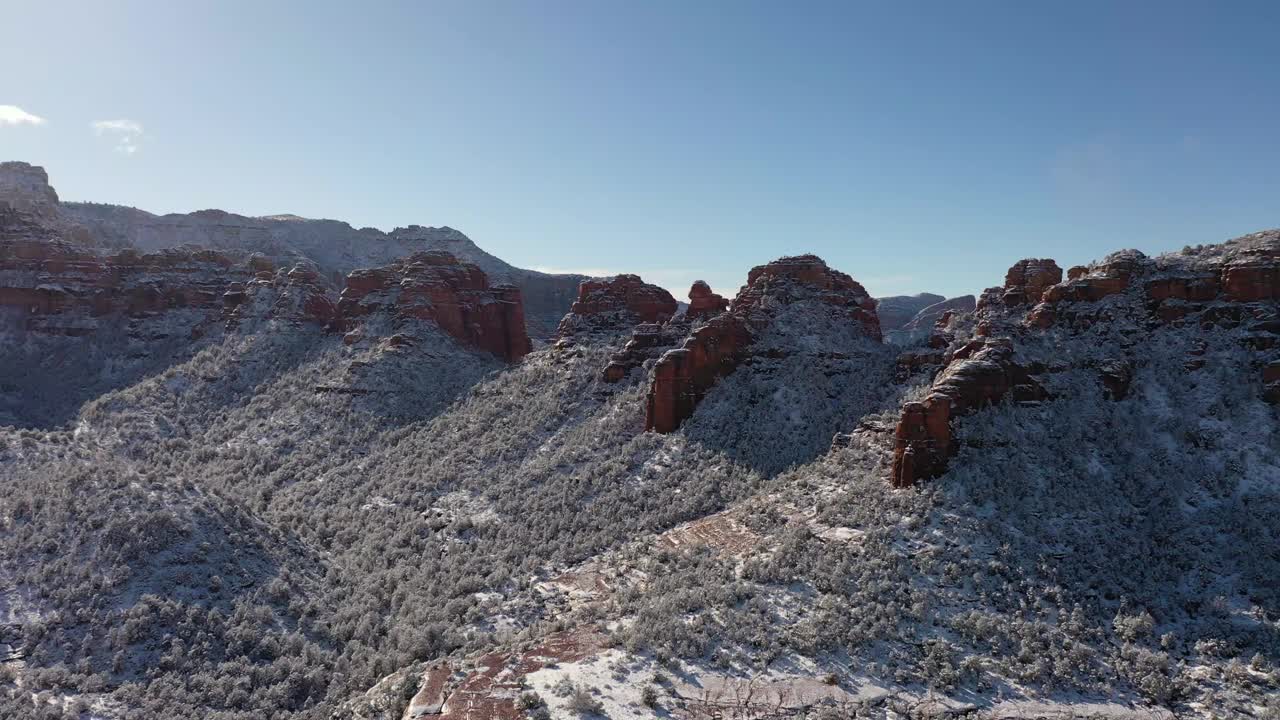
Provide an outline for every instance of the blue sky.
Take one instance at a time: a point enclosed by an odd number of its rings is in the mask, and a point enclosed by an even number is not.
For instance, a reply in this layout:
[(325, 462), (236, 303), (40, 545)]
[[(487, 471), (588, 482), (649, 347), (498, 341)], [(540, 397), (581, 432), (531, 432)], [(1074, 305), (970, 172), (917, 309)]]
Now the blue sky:
[(1001, 282), (1006, 267), (1023, 256), (1053, 257), (1066, 267), (1126, 246), (1151, 252), (1220, 240), (1280, 223), (1280, 2), (647, 2), (583, 1), (355, 3), (295, 2), (129, 3), (2, 0), (7, 31), (0, 47), (0, 104), (22, 109), (0, 112), (0, 157), (44, 164), (63, 198), (123, 203), (162, 213), (216, 207), (249, 214), (289, 213), (346, 220), (357, 226), (451, 225), (512, 264), (550, 269), (637, 272), (682, 294), (700, 276), (723, 292), (735, 292), (749, 267), (781, 255), (814, 251), (879, 295), (929, 291), (955, 296)]

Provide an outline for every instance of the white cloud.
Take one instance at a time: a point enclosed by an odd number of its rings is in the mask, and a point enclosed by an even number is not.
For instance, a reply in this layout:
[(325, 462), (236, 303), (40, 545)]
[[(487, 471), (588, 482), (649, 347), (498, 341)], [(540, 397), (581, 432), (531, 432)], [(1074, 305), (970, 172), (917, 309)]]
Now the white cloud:
[(43, 125), (46, 121), (45, 119), (28, 112), (15, 105), (0, 105), (0, 126), (33, 125)]
[(144, 132), (141, 124), (136, 121), (125, 119), (93, 121), (90, 125), (95, 135), (114, 138), (116, 151), (131, 155), (139, 149), (138, 141)]

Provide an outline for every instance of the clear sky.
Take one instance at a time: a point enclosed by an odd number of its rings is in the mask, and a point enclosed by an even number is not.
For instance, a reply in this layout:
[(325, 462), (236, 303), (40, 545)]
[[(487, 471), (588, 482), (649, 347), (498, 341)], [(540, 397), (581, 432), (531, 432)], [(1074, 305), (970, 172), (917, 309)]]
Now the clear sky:
[(815, 252), (880, 295), (929, 291), (955, 296), (1001, 282), (1006, 267), (1023, 256), (1054, 257), (1065, 267), (1126, 246), (1158, 252), (1280, 225), (1280, 2), (768, 2), (561, 0), (426, 2), (82, 2), (0, 0), (0, 107), (0, 157), (45, 165), (64, 199), (115, 202), (163, 213), (217, 207), (252, 215), (288, 212), (346, 220), (357, 226), (451, 225), (512, 264), (546, 269), (637, 272), (682, 294), (700, 276), (724, 293), (736, 291), (749, 267), (787, 253)]

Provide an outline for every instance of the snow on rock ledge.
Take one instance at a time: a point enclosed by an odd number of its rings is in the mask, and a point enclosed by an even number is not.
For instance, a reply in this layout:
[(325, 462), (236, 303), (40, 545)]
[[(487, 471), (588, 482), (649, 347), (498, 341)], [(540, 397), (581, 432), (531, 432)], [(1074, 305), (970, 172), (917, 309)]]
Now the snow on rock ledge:
[(491, 286), (487, 276), (477, 265), (459, 260), (448, 252), (430, 251), (415, 254), (401, 261), (379, 268), (353, 271), (348, 277), (335, 311), (348, 332), (348, 343), (358, 342), (365, 333), (363, 319), (375, 315), (386, 316), (392, 325), (408, 320), (429, 320), (463, 343), (491, 353), (513, 363), (532, 350), (526, 329), (520, 288), (505, 284)]
[(658, 286), (644, 282), (637, 274), (622, 274), (609, 278), (587, 280), (580, 283), (578, 297), (560, 324), (558, 334), (561, 338), (583, 332), (628, 330), (641, 323), (662, 323), (674, 316), (679, 306), (669, 292)]
[(748, 283), (739, 292), (729, 309), (694, 329), (679, 348), (667, 351), (657, 363), (647, 398), (646, 429), (664, 433), (673, 432), (692, 415), (697, 405), (718, 380), (732, 372), (751, 355), (753, 342), (772, 325), (775, 318), (785, 309), (801, 305), (814, 315), (831, 315), (878, 343), (881, 335), (875, 302), (861, 285), (845, 274), (831, 269), (816, 255), (803, 255), (784, 258), (753, 268), (748, 275)]

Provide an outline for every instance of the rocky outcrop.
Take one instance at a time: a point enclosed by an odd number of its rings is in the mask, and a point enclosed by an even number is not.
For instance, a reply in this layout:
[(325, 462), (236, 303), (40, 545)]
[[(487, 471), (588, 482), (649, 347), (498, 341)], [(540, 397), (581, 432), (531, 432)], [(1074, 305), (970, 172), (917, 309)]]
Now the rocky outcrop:
[(1270, 231), (1237, 239), (1209, 251), (1207, 255), (1179, 254), (1152, 259), (1133, 249), (1114, 253), (1093, 266), (1073, 268), (1068, 280), (1047, 289), (1040, 302), (1026, 318), (1026, 324), (1037, 328), (1064, 327), (1081, 330), (1107, 318), (1107, 307), (1101, 301), (1127, 293), (1145, 304), (1153, 324), (1178, 324), (1193, 314), (1203, 323), (1234, 326), (1254, 320), (1264, 320), (1274, 311), (1268, 308), (1280, 297), (1280, 233)]
[(17, 161), (0, 162), (0, 210), (13, 210), (29, 214), (49, 221), (56, 217), (59, 203), (59, 199), (54, 189), (50, 186), (48, 176), (44, 168)]
[(415, 254), (404, 260), (384, 267), (351, 272), (336, 307), (336, 313), (345, 330), (358, 333), (353, 340), (368, 333), (357, 327), (368, 316), (377, 315), (390, 318), (392, 328), (400, 321), (427, 320), (463, 343), (491, 353), (510, 362), (518, 360), (531, 351), (531, 343), (526, 331), (520, 290), (512, 285), (490, 285), (486, 275), (477, 265), (463, 262), (447, 252), (434, 251)]
[(1268, 362), (1263, 368), (1264, 399), (1271, 404), (1280, 404), (1280, 359)]
[(559, 325), (558, 336), (563, 337), (585, 332), (613, 332), (629, 330), (641, 323), (662, 323), (671, 318), (679, 308), (677, 302), (666, 289), (644, 282), (638, 275), (622, 274), (610, 278), (586, 280), (579, 285), (578, 297)]
[[(1196, 339), (1174, 336), (1169, 342), (1189, 343), (1183, 366), (1190, 373), (1205, 367), (1209, 340), (1217, 342), (1222, 352), (1271, 353), (1280, 343), (1280, 231), (1266, 231), (1224, 243), (1151, 258), (1133, 249), (1111, 254), (1098, 263), (1070, 268), (1066, 280), (1045, 284), (1061, 274), (1052, 260), (1024, 260), (1010, 268), (1004, 287), (986, 290), (974, 314), (973, 340), (953, 340), (950, 335), (935, 331), (938, 346), (899, 358), (900, 376), (906, 376), (940, 359), (943, 366), (924, 401), (904, 404), (896, 433), (892, 483), (899, 488), (942, 473), (953, 450), (951, 429), (957, 418), (981, 406), (1007, 398), (1032, 401), (1044, 395), (1030, 368), (1014, 362), (1014, 348), (1035, 346), (1055, 371), (1076, 370), (1094, 374), (1104, 398), (1118, 402), (1131, 396), (1137, 370), (1144, 361), (1143, 339), (1169, 327), (1215, 327), (1219, 332)], [(1263, 398), (1280, 403), (1280, 363), (1261, 357)]]
[(674, 432), (692, 414), (697, 405), (718, 380), (733, 371), (743, 361), (753, 337), (752, 329), (743, 318), (726, 312), (714, 318), (687, 338), (681, 347), (664, 353), (655, 368), (652, 382), (647, 396), (646, 429), (662, 433)]
[(892, 479), (894, 487), (907, 487), (920, 480), (935, 477), (943, 472), (953, 449), (950, 419), (1011, 397), (1020, 401), (1037, 401), (1046, 394), (1028, 370), (1015, 362), (1012, 340), (1004, 339), (979, 339), (968, 344), (954, 354), (951, 362), (934, 381), (930, 393), (923, 401), (906, 403), (896, 429)]
[(688, 291), (689, 303), (685, 316), (692, 321), (710, 318), (723, 312), (728, 308), (729, 303), (727, 299), (713, 292), (709, 284), (702, 280), (696, 280)]
[(0, 305), (20, 313), (28, 330), (50, 334), (85, 335), (97, 329), (97, 318), (111, 314), (140, 316), (178, 309), (219, 310), (228, 283), (248, 280), (248, 268), (219, 253), (207, 250), (178, 249), (146, 254), (131, 250), (101, 255), (82, 246), (62, 240), (54, 231), (34, 220), (33, 216), (9, 210), (0, 212)]
[(636, 368), (651, 360), (656, 360), (666, 351), (680, 344), (688, 333), (689, 323), (673, 320), (666, 323), (642, 323), (634, 328), (631, 337), (620, 351), (614, 354), (602, 374), (602, 378), (605, 382), (614, 383), (623, 380)]
[[(934, 321), (933, 327), (929, 331), (925, 347), (901, 352), (896, 361), (895, 377), (902, 382), (909, 377), (923, 371), (931, 370), (935, 372), (950, 359), (946, 351), (953, 343), (955, 336), (950, 327), (953, 319), (964, 313), (949, 309), (943, 311)], [(973, 296), (966, 296), (971, 300)]]
[(202, 311), (210, 320), (225, 319), (228, 329), (254, 327), (269, 321), (274, 328), (312, 326), (333, 331), (349, 330), (374, 313), (392, 319), (387, 334), (394, 332), (396, 319), (429, 320), (461, 342), (514, 362), (530, 351), (519, 289), (509, 285), (491, 286), (483, 270), (443, 252), (420, 253), (385, 267), (352, 272), (338, 304), (332, 299), (327, 280), (316, 265), (301, 261), (287, 270), (274, 271), (271, 259), (255, 254), (240, 262), (217, 251), (183, 248), (144, 254), (132, 249), (105, 254), (61, 239), (56, 229), (27, 213), (0, 209), (0, 305), (21, 314), (26, 329), (49, 334), (85, 335), (95, 331), (100, 317), (115, 314), (139, 317), (182, 309)]
[(975, 297), (970, 294), (944, 300), (921, 309), (910, 321), (897, 328), (885, 331), (885, 340), (900, 345), (907, 345), (930, 339), (940, 325), (940, 320), (959, 314), (974, 312), (976, 305)]
[(228, 329), (242, 328), (245, 322), (275, 321), (278, 328), (281, 323), (296, 327), (311, 325), (330, 330), (341, 329), (341, 319), (325, 285), (315, 267), (298, 265), (287, 271), (272, 272), (261, 258), (255, 262), (251, 259), (249, 268), (257, 267), (254, 278), (246, 283), (232, 282), (223, 294), (223, 302)]
[(739, 292), (729, 309), (694, 329), (679, 347), (665, 352), (656, 364), (647, 398), (646, 429), (664, 433), (673, 432), (692, 415), (699, 402), (716, 383), (752, 356), (752, 343), (766, 332), (779, 314), (802, 304), (813, 315), (830, 319), (876, 342), (882, 340), (874, 301), (861, 285), (845, 274), (831, 269), (817, 256), (805, 255), (785, 258), (751, 269), (747, 284)]
[(1098, 367), (1100, 378), (1104, 387), (1104, 398), (1117, 401), (1122, 400), (1129, 394), (1129, 390), (1133, 380), (1134, 365), (1126, 359), (1106, 359)]
[(1062, 271), (1053, 259), (1024, 259), (1012, 266), (1006, 274), (1001, 300), (1007, 306), (1034, 304), (1039, 301), (1046, 289), (1060, 282), (1062, 278)]
[(822, 259), (813, 254), (783, 258), (754, 268), (749, 272), (747, 285), (740, 290), (732, 305), (732, 312), (749, 320), (757, 327), (767, 324), (778, 307), (801, 301), (819, 302), (826, 305), (859, 325), (866, 335), (881, 342), (882, 336), (874, 299), (869, 296), (863, 286), (844, 273), (830, 269)]

